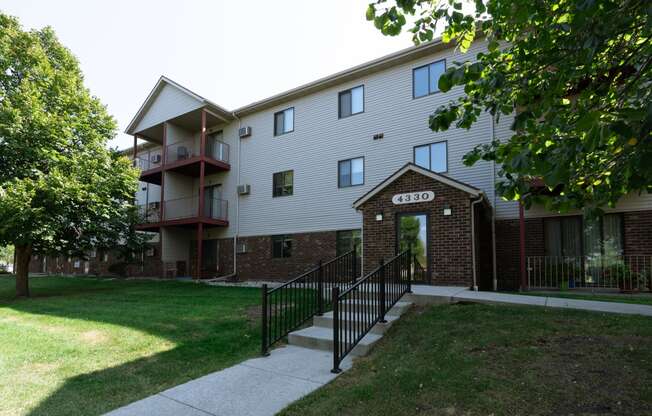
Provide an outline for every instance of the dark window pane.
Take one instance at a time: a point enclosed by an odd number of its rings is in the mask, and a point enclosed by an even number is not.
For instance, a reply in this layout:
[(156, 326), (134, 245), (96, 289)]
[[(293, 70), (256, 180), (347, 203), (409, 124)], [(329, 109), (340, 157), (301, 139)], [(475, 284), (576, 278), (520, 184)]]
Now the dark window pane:
[(574, 256), (581, 256), (581, 250), (582, 246), (581, 237), (581, 218), (577, 217), (565, 217), (561, 219), (561, 229), (563, 241), (562, 242), (562, 255), (571, 257)]
[(339, 187), (346, 187), (351, 186), (351, 160), (339, 161)]
[(430, 150), (430, 162), (431, 166), (430, 169), (435, 172), (447, 172), (447, 142), (439, 142), (431, 145)]
[(340, 118), (347, 117), (351, 115), (351, 95), (350, 90), (346, 92), (340, 93), (339, 98), (339, 114)]
[(604, 239), (603, 244), (603, 248), (605, 256), (610, 257), (619, 256), (623, 255), (623, 246), (622, 223), (622, 216), (619, 214), (608, 214), (603, 217), (603, 233)]
[(287, 237), (283, 240), (283, 257), (288, 258), (286, 257), (291, 257), (292, 253), (292, 240)]
[(421, 146), (415, 148), (414, 157), (414, 163), (417, 165), (422, 167), (426, 169), (430, 169), (430, 153), (429, 146)]
[(363, 158), (358, 158), (356, 159), (352, 159), (350, 163), (351, 165), (351, 176), (350, 180), (352, 185), (360, 185), (364, 183), (364, 165)]
[(293, 171), (282, 172), (274, 173), (273, 178), (273, 196), (285, 196), (293, 194)]
[(439, 91), (438, 82), (440, 77), (445, 71), (445, 61), (441, 61), (430, 64), (430, 71), (429, 75), (430, 79), (430, 93), (433, 93)]
[(274, 258), (278, 258), (282, 257), (282, 239), (279, 239), (279, 237), (272, 237), (272, 254)]
[(544, 232), (545, 252), (546, 256), (558, 257), (562, 255), (562, 248), (561, 225), (560, 221), (556, 217), (551, 219), (546, 219), (544, 222)]
[(347, 253), (354, 249), (352, 247), (356, 247), (357, 252), (359, 255), (361, 248), (361, 231), (358, 229), (354, 230), (350, 230), (338, 231), (336, 235), (336, 255), (339, 256)]
[(354, 114), (360, 113), (364, 111), (364, 87), (360, 86), (352, 89), (350, 93), (351, 97), (351, 113)]
[(280, 112), (275, 114), (275, 135), (278, 135), (283, 134), (284, 130), (284, 117), (283, 112)]
[(429, 66), (424, 66), (413, 70), (413, 94), (415, 98), (418, 97), (424, 96), (429, 94), (429, 75), (428, 77), (429, 70)]

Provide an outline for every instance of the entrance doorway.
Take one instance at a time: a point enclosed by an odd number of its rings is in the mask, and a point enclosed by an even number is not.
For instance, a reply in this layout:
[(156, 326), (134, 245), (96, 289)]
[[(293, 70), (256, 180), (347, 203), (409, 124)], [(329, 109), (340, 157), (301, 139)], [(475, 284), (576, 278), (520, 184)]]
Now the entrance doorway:
[(216, 184), (218, 185), (206, 186), (204, 189), (204, 216), (210, 218), (219, 219), (224, 217), (222, 210), (222, 184)]
[(429, 245), (428, 238), (428, 215), (424, 213), (397, 214), (397, 252), (402, 252), (411, 248), (413, 259), (413, 279), (415, 282), (426, 283), (430, 283), (429, 274), (430, 266), (429, 262), (428, 249)]

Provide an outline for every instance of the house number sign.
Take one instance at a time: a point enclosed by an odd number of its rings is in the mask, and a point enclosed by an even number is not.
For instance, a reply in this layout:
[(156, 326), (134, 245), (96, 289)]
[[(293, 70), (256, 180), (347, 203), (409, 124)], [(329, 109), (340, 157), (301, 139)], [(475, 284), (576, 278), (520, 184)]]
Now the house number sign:
[(392, 199), (393, 204), (397, 205), (414, 203), (425, 202), (433, 201), (435, 196), (434, 192), (430, 191), (418, 191), (420, 192), (415, 192), (398, 194), (394, 195)]

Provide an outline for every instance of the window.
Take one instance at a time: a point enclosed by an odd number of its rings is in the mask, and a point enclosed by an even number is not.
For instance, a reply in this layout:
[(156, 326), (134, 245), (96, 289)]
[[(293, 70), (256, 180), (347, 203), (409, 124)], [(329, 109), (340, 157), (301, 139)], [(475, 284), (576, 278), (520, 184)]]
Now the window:
[(618, 214), (606, 214), (602, 218), (592, 219), (583, 219), (578, 216), (568, 217), (548, 218), (544, 219), (544, 236), (546, 256), (560, 257), (587, 256), (619, 256), (623, 254), (622, 216)]
[(289, 171), (279, 172), (273, 174), (273, 197), (288, 196), (293, 195), (293, 171), (291, 170)]
[(276, 136), (291, 132), (294, 130), (294, 107), (275, 113), (274, 118), (274, 135)]
[(364, 159), (363, 157), (339, 161), (338, 164), (338, 187), (349, 187), (364, 184)]
[(439, 78), (446, 70), (445, 60), (441, 60), (430, 64), (413, 69), (413, 98), (417, 98), (438, 92), (439, 91), (438, 84)]
[(292, 251), (292, 240), (290, 236), (286, 235), (277, 235), (272, 237), (272, 254), (273, 258), (287, 258), (291, 257)]
[(356, 114), (364, 112), (364, 86), (360, 86), (344, 91), (339, 93), (339, 118), (344, 118)]
[(360, 254), (361, 246), (361, 233), (360, 229), (337, 231), (336, 236), (336, 255), (339, 256), (347, 253), (356, 248), (356, 253)]
[(417, 165), (435, 172), (440, 173), (447, 172), (447, 142), (445, 141), (414, 147), (414, 163)]

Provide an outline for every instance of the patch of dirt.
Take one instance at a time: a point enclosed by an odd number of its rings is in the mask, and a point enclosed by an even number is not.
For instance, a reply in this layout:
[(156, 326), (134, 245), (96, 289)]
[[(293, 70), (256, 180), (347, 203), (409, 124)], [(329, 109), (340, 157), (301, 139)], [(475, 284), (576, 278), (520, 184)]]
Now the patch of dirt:
[[(652, 402), (643, 398), (643, 394), (652, 384), (652, 375), (649, 371), (649, 357), (650, 345), (648, 339), (641, 337), (564, 335), (547, 338), (536, 338), (526, 345), (490, 345), (472, 349), (470, 353), (488, 358), (484, 372), (489, 370), (499, 377), (516, 384), (521, 396), (531, 396), (531, 403), (544, 402), (548, 406), (533, 408), (531, 414), (562, 415), (633, 415), (652, 414)], [(529, 359), (523, 360), (510, 355), (513, 350), (519, 350), (518, 357), (522, 357), (523, 349), (531, 352)]]
[(108, 341), (109, 337), (101, 331), (97, 330), (93, 330), (84, 332), (80, 336), (80, 338), (84, 343), (92, 345), (98, 345)]

